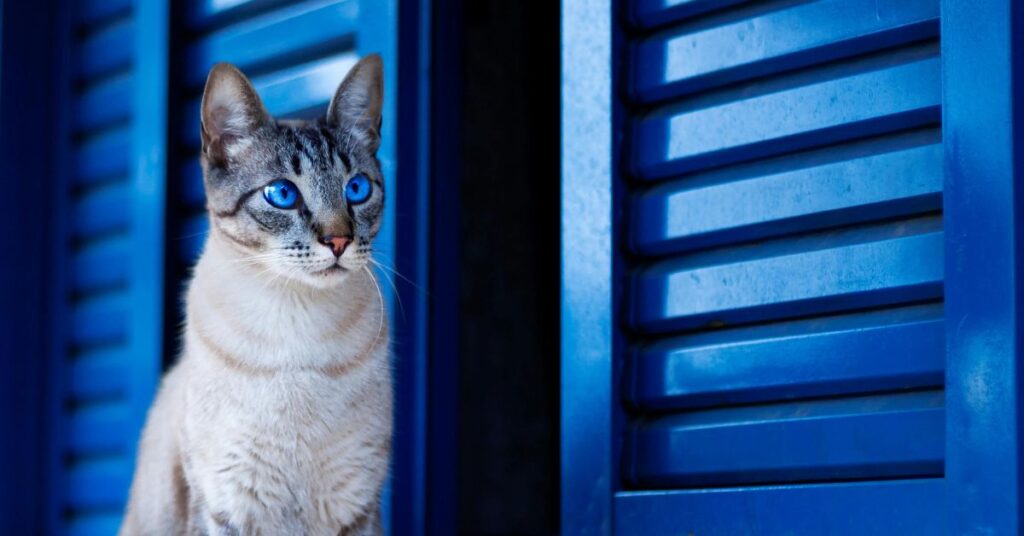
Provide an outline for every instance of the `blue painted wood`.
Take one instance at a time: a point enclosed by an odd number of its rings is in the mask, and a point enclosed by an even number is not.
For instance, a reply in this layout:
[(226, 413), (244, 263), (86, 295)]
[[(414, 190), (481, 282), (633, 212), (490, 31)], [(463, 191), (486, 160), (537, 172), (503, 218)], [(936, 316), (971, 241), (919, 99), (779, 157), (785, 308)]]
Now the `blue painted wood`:
[(226, 21), (252, 15), (271, 8), (295, 1), (296, 0), (193, 0), (183, 4), (184, 20), (192, 30), (198, 30), (224, 23)]
[(791, 157), (678, 181), (641, 192), (631, 201), (633, 250), (646, 255), (661, 254), (830, 226), (841, 225), (941, 209), (942, 173), (942, 149), (937, 130), (912, 135), (888, 138)]
[[(578, 465), (565, 475), (587, 474), (592, 489), (563, 477), (563, 508), (574, 535), (588, 530), (633, 534), (941, 534), (945, 453), (944, 380), (946, 323), (942, 301), (946, 258), (943, 215), (942, 75), (935, 0), (726, 2), (635, 0), (612, 10), (632, 23), (629, 34), (608, 33), (603, 44), (576, 42), (563, 30), (563, 87), (587, 50), (609, 50), (607, 66), (586, 65), (589, 81), (622, 68), (600, 95), (611, 102), (606, 122), (578, 132), (569, 127), (606, 100), (563, 98), (563, 176), (608, 161), (607, 174), (582, 183), (563, 182), (563, 206), (586, 191), (607, 187), (608, 202), (567, 214), (563, 222), (563, 278), (573, 263), (586, 263), (590, 271), (563, 281), (563, 329), (573, 341), (563, 347), (563, 382), (588, 388), (563, 395), (563, 462)], [(564, 149), (606, 132), (623, 145), (598, 146), (576, 160)], [(608, 264), (574, 249), (581, 243), (610, 248)], [(595, 488), (616, 495), (612, 511), (605, 506)], [(663, 492), (625, 492), (659, 487), (690, 488)], [(586, 285), (590, 302), (569, 294)], [(594, 348), (595, 356), (578, 357), (579, 347)], [(583, 275), (606, 269), (600, 283)], [(722, 485), (786, 484), (728, 489)]]
[(690, 256), (683, 259), (660, 262), (634, 275), (630, 323), (637, 329), (648, 332), (713, 325), (726, 325), (941, 297), (943, 270), (943, 238), (933, 219), (894, 226), (841, 232), (823, 236)]
[(94, 33), (86, 36), (83, 41), (75, 47), (75, 59), (73, 63), (76, 75), (81, 78), (94, 78), (110, 74), (115, 71), (129, 68), (132, 61), (133, 46), (135, 35), (135, 25), (132, 17), (126, 17), (116, 22), (105, 24)]
[(100, 457), (81, 462), (67, 475), (67, 491), (73, 502), (94, 511), (107, 511), (120, 508), (127, 498), (127, 492), (133, 470), (132, 463), (121, 456), (111, 458)]
[(637, 0), (629, 5), (628, 14), (635, 25), (645, 27), (651, 27), (680, 21), (690, 17), (725, 8), (737, 4), (748, 3), (752, 0)]
[(132, 249), (126, 234), (118, 234), (91, 240), (74, 251), (71, 256), (70, 283), (73, 290), (79, 293), (93, 292), (97, 290), (126, 285), (129, 279), (129, 257)]
[[(404, 276), (397, 281), (396, 297), (403, 305), (404, 313), (393, 316), (395, 359), (395, 427), (398, 440), (393, 443), (392, 468), (385, 495), (388, 534), (418, 536), (428, 534), (427, 516), (431, 506), (444, 502), (438, 496), (431, 499), (429, 447), (430, 422), (435, 414), (429, 403), (431, 370), (442, 374), (448, 371), (432, 365), (430, 358), (434, 327), (428, 320), (432, 315), (431, 299), (423, 289), (431, 288), (433, 239), (436, 231), (421, 222), (433, 221), (435, 162), (440, 148), (431, 132), (443, 131), (441, 125), (458, 121), (458, 115), (449, 112), (458, 95), (436, 95), (435, 84), (438, 72), (445, 73), (435, 60), (435, 26), (431, 15), (436, 7), (432, 0), (402, 2), (396, 27), (400, 38), (395, 54), (400, 60), (395, 78), (402, 86), (396, 93), (401, 128), (395, 129), (395, 172), (388, 193), (389, 204), (394, 207), (396, 235), (392, 267)], [(434, 116), (448, 117), (447, 121), (440, 125), (430, 122)], [(457, 85), (461, 77), (447, 76), (448, 84)], [(457, 507), (449, 502), (447, 519)], [(451, 408), (438, 408), (438, 414)], [(452, 317), (446, 322), (458, 322)]]
[(634, 126), (634, 171), (642, 178), (656, 178), (778, 153), (937, 122), (940, 102), (939, 60), (932, 55), (933, 49), (926, 47), (907, 52), (899, 57), (870, 58), (856, 66), (801, 75), (796, 86), (766, 92), (755, 96), (737, 95), (738, 100), (686, 103), (659, 110), (638, 120)]
[(131, 102), (130, 97), (132, 90), (132, 76), (125, 74), (104, 79), (85, 89), (76, 99), (73, 110), (74, 116), (73, 120), (77, 131), (88, 131), (111, 126), (128, 120), (131, 112), (130, 106)]
[(1021, 403), (1022, 322), (1021, 256), (1022, 202), (1020, 146), (1022, 122), (1020, 99), (1024, 37), (1020, 4), (1006, 0), (982, 0), (968, 4), (944, 0), (942, 31), (944, 101), (946, 246), (948, 382), (947, 489), (948, 534), (1018, 534), (1022, 533)]
[(74, 167), (74, 181), (78, 184), (85, 184), (96, 183), (113, 178), (120, 178), (128, 174), (130, 165), (131, 143), (131, 133), (129, 128), (120, 128), (110, 131), (104, 131), (85, 140), (76, 151)]
[[(72, 285), (65, 272), (50, 272), (47, 282), (50, 286), (49, 303), (52, 317), (47, 327), (53, 332), (47, 363), (50, 370), (48, 381), (48, 436), (47, 493), (45, 508), (45, 533), (58, 535), (66, 533), (68, 514), (71, 508), (66, 494), (70, 452), (67, 447), (68, 413), (68, 360), (75, 353), (83, 353), (84, 348), (74, 348), (70, 335), (72, 331)], [(56, 121), (53, 127), (53, 150), (55, 155), (52, 226), (51, 231), (53, 265), (64, 267), (71, 257), (68, 232), (71, 208), (75, 190), (76, 168), (74, 130), (70, 121)], [(70, 117), (73, 104), (76, 71), (73, 57), (79, 28), (75, 25), (71, 0), (56, 0), (59, 8), (54, 21), (58, 54), (61, 59), (56, 70), (56, 84), (53, 106), (59, 117)]]
[(712, 409), (653, 418), (636, 425), (628, 436), (624, 456), (625, 469), (631, 482), (638, 487), (681, 487), (816, 481), (842, 479), (941, 476), (943, 468), (944, 432), (943, 393), (939, 391), (917, 393)]
[[(259, 77), (254, 77), (252, 81), (267, 108), (274, 116), (307, 118), (319, 116), (326, 112), (327, 105), (345, 74), (360, 59), (352, 51), (325, 58)], [(195, 100), (186, 107), (187, 113), (181, 134), (188, 143), (198, 148), (199, 144), (199, 100)]]
[(105, 344), (124, 343), (127, 336), (129, 312), (130, 308), (128, 294), (123, 290), (116, 291), (89, 297), (71, 306), (71, 323), (69, 337), (70, 344), (76, 347), (87, 347)]
[[(134, 439), (131, 427), (131, 416), (132, 408), (123, 400), (115, 402), (102, 402), (71, 410), (69, 420), (71, 424), (68, 432), (67, 443), (69, 448), (76, 456), (83, 457), (100, 454), (116, 453), (115, 458), (128, 465), (133, 458), (124, 455), (125, 443)], [(128, 488), (117, 490), (96, 490), (101, 493), (125, 493)], [(81, 462), (74, 460), (72, 464), (72, 474)], [(94, 505), (84, 504), (78, 504), (74, 506), (86, 508)]]
[(612, 82), (613, 32), (612, 3), (608, 0), (565, 0), (562, 4), (562, 116), (562, 209), (561, 324), (562, 333), (561, 406), (562, 441), (561, 446), (561, 533), (568, 535), (610, 535), (612, 530), (613, 454), (612, 415), (613, 349), (612, 262), (613, 242), (612, 191), (613, 149), (612, 110), (613, 103)]
[(121, 524), (121, 516), (112, 514), (94, 513), (87, 512), (77, 516), (69, 522), (65, 532), (70, 536), (87, 536), (107, 534), (116, 534)]
[(59, 144), (73, 156), (62, 169), (61, 196), (67, 208), (56, 230), (59, 256), (66, 259), (68, 269), (57, 273), (55, 332), (63, 336), (54, 346), (54, 440), (49, 534), (105, 534), (116, 530), (128, 489), (138, 437), (162, 368), (163, 328), (164, 175), (166, 143), (168, 15), (166, 1), (135, 0), (127, 7), (114, 2), (107, 6), (81, 5), (86, 11), (64, 30), (69, 43), (75, 35), (85, 35), (73, 46), (60, 105), (72, 120), (63, 127)]
[(350, 48), (355, 37), (359, 12), (356, 0), (328, 0), (294, 5), (219, 30), (203, 38), (189, 48), (186, 53), (187, 79), (190, 84), (202, 85), (212, 64), (219, 61), (229, 61), (250, 74), (258, 74), (268, 66), (289, 66), (302, 56)]
[(861, 314), (828, 317), (730, 330), (721, 330), (662, 340), (637, 349), (628, 357), (625, 381), (627, 402), (642, 409), (657, 410), (688, 408), (899, 389), (942, 386), (945, 361), (945, 333), (941, 306), (931, 305)]
[(101, 235), (126, 228), (130, 221), (130, 215), (126, 208), (130, 206), (130, 197), (131, 193), (127, 184), (119, 182), (89, 191), (77, 198), (74, 204), (70, 230), (73, 236), (80, 237)]
[(636, 100), (650, 102), (754, 77), (815, 64), (937, 36), (939, 21), (939, 0), (824, 0), (797, 4), (725, 24), (694, 30), (685, 27), (656, 35), (639, 43), (634, 53), (632, 90)]
[(122, 372), (130, 365), (130, 355), (124, 347), (106, 348), (85, 351), (75, 357), (68, 368), (68, 378), (66, 382), (71, 397), (78, 400), (114, 399), (127, 395), (128, 380)]
[(823, 484), (619, 493), (616, 497), (615, 533), (620, 536), (643, 536), (675, 534), (709, 536), (862, 536), (868, 534), (880, 536), (934, 535), (945, 533), (944, 519), (936, 513), (944, 511), (944, 481), (938, 478), (869, 482)]
[(74, 3), (75, 19), (76, 23), (82, 25), (89, 25), (99, 23), (113, 19), (126, 14), (131, 10), (131, 0), (81, 0)]

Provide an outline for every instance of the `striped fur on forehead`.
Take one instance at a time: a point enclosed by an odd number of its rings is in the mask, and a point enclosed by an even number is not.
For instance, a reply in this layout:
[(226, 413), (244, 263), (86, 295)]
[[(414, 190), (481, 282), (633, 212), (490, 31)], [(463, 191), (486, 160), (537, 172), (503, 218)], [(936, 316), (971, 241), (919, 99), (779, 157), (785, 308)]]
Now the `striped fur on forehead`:
[[(362, 143), (362, 139), (324, 121), (285, 120), (270, 121), (253, 133), (252, 140), (245, 148), (230, 156), (225, 166), (205, 166), (209, 210), (214, 217), (238, 220), (232, 226), (218, 226), (234, 230), (237, 236), (248, 243), (265, 242), (264, 237), (270, 235), (294, 237), (304, 232), (308, 238), (329, 228), (348, 229), (362, 240), (372, 239), (379, 231), (383, 209), (384, 185), (379, 159)], [(302, 195), (302, 210), (282, 211), (269, 206), (262, 200), (262, 188), (271, 182), (283, 178), (295, 182)], [(350, 207), (344, 199), (345, 182), (357, 173), (365, 174), (379, 193), (363, 204)]]

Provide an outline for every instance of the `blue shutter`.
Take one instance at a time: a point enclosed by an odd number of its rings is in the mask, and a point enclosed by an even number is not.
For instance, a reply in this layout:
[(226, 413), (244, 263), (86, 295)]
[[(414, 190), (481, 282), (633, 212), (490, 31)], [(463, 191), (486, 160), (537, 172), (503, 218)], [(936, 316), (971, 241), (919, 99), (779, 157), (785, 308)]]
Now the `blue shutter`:
[(54, 146), (63, 148), (59, 237), (55, 265), (64, 269), (54, 285), (55, 303), (54, 413), (51, 532), (58, 534), (113, 534), (119, 524), (130, 481), (137, 438), (160, 373), (162, 348), (165, 78), (166, 6), (162, 1), (74, 2), (68, 47), (70, 54), (63, 103), (66, 130)]
[(579, 1), (564, 4), (563, 292), (565, 464), (564, 498), (567, 534), (936, 534), (944, 527), (945, 399), (944, 279), (942, 85), (938, 0), (830, 0), (770, 3), (636, 0), (612, 8)]

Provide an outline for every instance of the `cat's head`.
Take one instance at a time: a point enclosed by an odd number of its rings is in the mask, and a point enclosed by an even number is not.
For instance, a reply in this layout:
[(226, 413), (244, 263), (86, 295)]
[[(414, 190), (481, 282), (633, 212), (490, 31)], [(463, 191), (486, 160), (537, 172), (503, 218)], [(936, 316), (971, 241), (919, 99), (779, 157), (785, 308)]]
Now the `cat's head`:
[(240, 254), (239, 262), (258, 265), (269, 274), (319, 287), (339, 285), (349, 273), (365, 269), (370, 260), (371, 243), (380, 228), (383, 215), (384, 183), (376, 153), (379, 145), (383, 86), (381, 57), (371, 54), (357, 63), (340, 84), (324, 117), (313, 121), (275, 120), (268, 114), (249, 79), (231, 64), (217, 64), (209, 73), (201, 105), (202, 165), (212, 232)]

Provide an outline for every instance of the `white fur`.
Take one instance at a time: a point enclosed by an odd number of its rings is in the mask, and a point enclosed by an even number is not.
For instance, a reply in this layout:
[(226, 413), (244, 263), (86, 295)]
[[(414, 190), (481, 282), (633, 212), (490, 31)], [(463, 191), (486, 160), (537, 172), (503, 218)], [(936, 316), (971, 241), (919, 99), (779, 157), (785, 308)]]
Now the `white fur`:
[[(144, 431), (129, 507), (121, 534), (230, 533), (280, 535), (288, 534), (333, 535), (354, 524), (362, 525), (359, 534), (379, 534), (379, 495), (387, 470), (390, 444), (392, 400), (387, 325), (378, 286), (368, 270), (348, 273), (340, 284), (320, 288), (274, 274), (258, 263), (250, 261), (213, 231), (188, 291), (184, 354), (165, 379)], [(180, 489), (174, 489), (175, 467), (182, 467), (189, 507), (182, 514)]]

